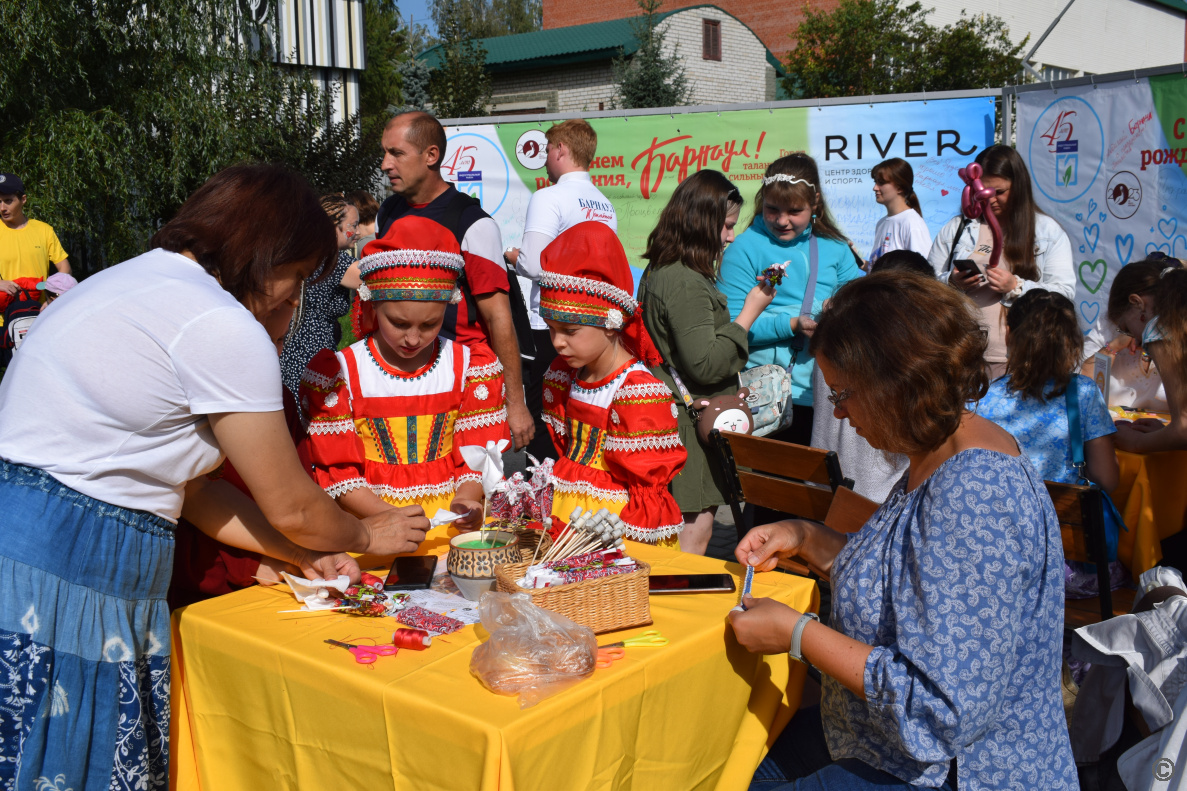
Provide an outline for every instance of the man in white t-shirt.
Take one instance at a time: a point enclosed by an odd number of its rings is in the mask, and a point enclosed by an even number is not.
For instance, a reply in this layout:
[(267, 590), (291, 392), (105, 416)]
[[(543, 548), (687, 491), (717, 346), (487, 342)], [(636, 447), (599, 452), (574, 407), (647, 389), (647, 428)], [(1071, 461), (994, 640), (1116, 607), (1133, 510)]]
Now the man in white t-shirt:
[(613, 205), (593, 184), (588, 171), (596, 152), (597, 136), (591, 126), (583, 119), (571, 119), (551, 127), (546, 133), (547, 147), (546, 173), (555, 186), (537, 191), (529, 201), (521, 247), (509, 249), (505, 255), (506, 260), (515, 266), (529, 298), (529, 309), (537, 356), (524, 382), (527, 405), (536, 422), (536, 436), (528, 446), (529, 453), (538, 458), (555, 457), (556, 453), (542, 419), (542, 378), (556, 356), (546, 324), (539, 314), (540, 302), (539, 278), (541, 273), (540, 255), (544, 248), (562, 232), (581, 222), (590, 221), (602, 222), (617, 230), (617, 221)]

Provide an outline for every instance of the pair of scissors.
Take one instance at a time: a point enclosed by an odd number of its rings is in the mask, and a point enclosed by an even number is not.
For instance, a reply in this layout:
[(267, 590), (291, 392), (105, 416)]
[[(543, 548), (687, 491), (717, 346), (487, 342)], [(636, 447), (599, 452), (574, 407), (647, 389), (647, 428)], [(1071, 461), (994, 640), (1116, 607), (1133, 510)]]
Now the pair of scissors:
[(617, 642), (598, 647), (596, 664), (597, 668), (610, 668), (614, 662), (625, 657), (625, 647), (649, 647), (656, 648), (666, 646), (670, 641), (655, 630), (650, 630), (640, 635)]
[(358, 664), (374, 664), (380, 656), (392, 656), (396, 654), (398, 649), (391, 645), (376, 646), (354, 645), (330, 639), (326, 639), (325, 643), (348, 649), (354, 656)]
[(661, 635), (661, 633), (655, 630), (650, 630), (641, 634), (631, 638), (627, 638), (621, 641), (605, 645), (598, 647), (601, 649), (631, 647), (662, 647), (668, 645), (669, 640)]

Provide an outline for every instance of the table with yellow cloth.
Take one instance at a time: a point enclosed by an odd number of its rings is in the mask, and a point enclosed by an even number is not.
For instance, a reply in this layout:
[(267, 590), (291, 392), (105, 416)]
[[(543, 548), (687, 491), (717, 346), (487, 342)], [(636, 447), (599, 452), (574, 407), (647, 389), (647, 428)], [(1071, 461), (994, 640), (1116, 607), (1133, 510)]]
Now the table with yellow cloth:
[(1162, 558), (1160, 541), (1181, 531), (1187, 514), (1187, 451), (1171, 451), (1144, 454), (1117, 451), (1120, 472), (1119, 485), (1111, 495), (1128, 529), (1121, 532), (1118, 547), (1118, 558), (1128, 569), (1135, 579), (1143, 572), (1159, 564)]
[[(358, 665), (348, 651), (324, 644), (324, 639), (385, 643), (399, 624), (392, 618), (370, 619), (337, 614), (277, 613), (297, 606), (284, 586), (271, 589), (255, 587), (185, 607), (174, 614), (171, 786), (178, 791), (257, 789), (456, 789), (569, 791), (573, 789), (744, 789), (773, 738), (799, 706), (805, 667), (783, 655), (761, 658), (738, 646), (725, 619), (738, 594), (651, 596), (652, 626), (599, 635), (601, 645), (655, 628), (671, 641), (665, 648), (626, 648), (626, 658), (531, 708), (520, 710), (516, 698), (489, 693), (469, 671), (471, 653), (487, 637), (480, 624), (436, 639), (426, 652), (403, 650), (370, 666)], [(652, 564), (652, 574), (741, 572), (739, 565), (628, 541), (628, 554)], [(780, 573), (757, 575), (753, 595), (777, 599), (802, 611), (818, 608), (818, 592), (812, 580)], [(431, 531), (421, 551), (438, 555), (448, 549), (446, 527)]]

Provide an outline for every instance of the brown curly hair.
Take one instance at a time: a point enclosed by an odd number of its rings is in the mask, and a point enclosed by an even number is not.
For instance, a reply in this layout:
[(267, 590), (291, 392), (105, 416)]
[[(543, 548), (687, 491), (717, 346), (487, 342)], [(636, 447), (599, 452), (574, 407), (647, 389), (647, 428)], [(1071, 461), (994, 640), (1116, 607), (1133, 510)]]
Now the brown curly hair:
[(933, 451), (958, 429), (968, 403), (979, 401), (987, 392), (989, 380), (984, 357), (988, 336), (979, 324), (979, 315), (970, 299), (930, 277), (904, 270), (879, 272), (851, 281), (838, 290), (820, 319), (809, 348), (813, 355), (823, 357), (852, 384), (853, 399), (880, 412), (883, 418), (876, 426), (865, 427), (871, 445), (885, 451), (912, 454)]
[[(1006, 323), (1009, 331), (1006, 343), (1008, 357), (1007, 372), (1009, 378), (1007, 389), (1044, 401), (1064, 394), (1075, 369), (1079, 366), (1083, 352), (1083, 339), (1073, 303), (1063, 295), (1042, 289), (1032, 289), (1017, 299), (1007, 312)], [(1044, 390), (1051, 380), (1055, 385), (1048, 391)]]

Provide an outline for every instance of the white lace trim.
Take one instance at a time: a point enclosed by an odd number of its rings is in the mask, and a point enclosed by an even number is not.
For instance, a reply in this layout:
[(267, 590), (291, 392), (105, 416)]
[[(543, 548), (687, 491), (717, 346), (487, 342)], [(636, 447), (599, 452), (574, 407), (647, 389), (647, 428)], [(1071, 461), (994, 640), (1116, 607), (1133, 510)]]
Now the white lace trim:
[(481, 473), (467, 472), (457, 476), (458, 483), (466, 481), (471, 481), (481, 483)]
[(567, 435), (567, 429), (563, 421), (548, 413), (544, 413), (542, 416), (544, 422), (551, 426), (558, 435), (563, 436)]
[(602, 297), (616, 304), (628, 313), (633, 315), (637, 307), (637, 302), (628, 292), (610, 284), (598, 280), (544, 271), (540, 276), (540, 287), (577, 291)]
[(547, 381), (552, 381), (561, 384), (568, 384), (571, 380), (571, 374), (565, 370), (559, 369), (551, 369), (546, 371), (543, 377)]
[(665, 525), (652, 529), (641, 528), (623, 521), (622, 525), (624, 534), (626, 538), (646, 543), (657, 543), (672, 536), (680, 534), (684, 526), (683, 522), (670, 525)]
[(311, 435), (328, 435), (342, 433), (349, 433), (355, 431), (355, 425), (352, 419), (341, 419), (330, 421), (311, 421), (308, 427), (308, 433)]
[(325, 491), (333, 498), (336, 499), (350, 491), (360, 488), (368, 488), (368, 483), (363, 477), (357, 477), (336, 483), (328, 487), (324, 487)]
[(487, 378), (495, 375), (503, 371), (503, 366), (497, 359), (494, 362), (480, 366), (467, 368), (464, 378), (468, 381), (475, 379)]
[(506, 421), (507, 413), (505, 406), (497, 410), (471, 415), (459, 418), (455, 423), (454, 428), (454, 432), (468, 431), (483, 427), (493, 426)]
[(401, 488), (378, 484), (370, 484), (369, 487), (373, 493), (381, 498), (388, 498), (399, 501), (415, 500), (423, 497), (447, 494), (452, 494), (455, 490), (455, 484), (452, 480), (437, 484), (425, 484)]
[(610, 490), (599, 488), (586, 481), (580, 481), (572, 482), (554, 478), (554, 492), (561, 492), (581, 494), (603, 500), (618, 502), (627, 502), (629, 498), (627, 490)]
[(631, 452), (643, 450), (659, 450), (680, 447), (684, 447), (677, 432), (667, 434), (630, 437), (620, 437), (610, 433), (606, 436), (603, 446), (603, 451), (626, 451)]
[(330, 390), (335, 388), (340, 384), (344, 384), (344, 381), (340, 374), (332, 378), (318, 372), (308, 367), (302, 377), (302, 381), (316, 388), (323, 390)]
[(363, 277), (377, 270), (394, 266), (433, 266), (460, 272), (464, 266), (464, 257), (459, 254), (436, 250), (401, 249), (386, 251), (365, 256), (359, 261), (359, 275)]
[(474, 397), (481, 401), (487, 400), (489, 396), (489, 391), (485, 384), (480, 384), (474, 389)]
[(670, 397), (671, 393), (668, 387), (664, 384), (660, 382), (648, 382), (639, 384), (626, 385), (618, 389), (616, 398), (634, 398), (656, 396), (654, 397), (665, 396)]

